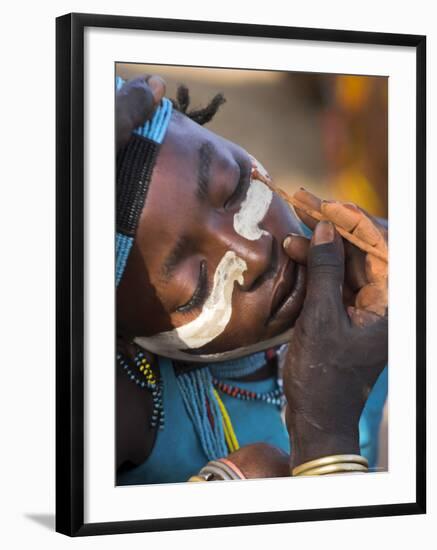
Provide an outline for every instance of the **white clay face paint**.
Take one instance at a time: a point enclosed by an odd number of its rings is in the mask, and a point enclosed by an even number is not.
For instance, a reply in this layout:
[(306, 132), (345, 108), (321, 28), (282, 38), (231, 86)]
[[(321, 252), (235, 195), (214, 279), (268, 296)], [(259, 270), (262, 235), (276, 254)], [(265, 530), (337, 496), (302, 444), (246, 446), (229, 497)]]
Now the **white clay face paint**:
[(167, 332), (163, 332), (151, 337), (135, 337), (135, 342), (149, 351), (169, 357), (175, 357), (175, 350), (200, 348), (218, 337), (225, 329), (231, 318), (232, 312), (232, 296), (235, 282), (243, 284), (243, 274), (247, 269), (247, 263), (232, 251), (227, 251), (219, 263), (215, 271), (212, 290), (204, 305), (199, 316), (191, 322)]
[(272, 191), (259, 178), (265, 179), (269, 178), (268, 174), (262, 165), (255, 159), (252, 156), (253, 168), (252, 172), (254, 175), (252, 179), (246, 196), (241, 205), (240, 209), (234, 216), (233, 224), (235, 232), (247, 239), (253, 241), (260, 238), (265, 234), (269, 234), (259, 227), (269, 208), (273, 197)]
[[(212, 292), (206, 301), (199, 316), (191, 322), (170, 331), (164, 332), (151, 337), (138, 337), (134, 339), (137, 344), (151, 352), (175, 359), (202, 362), (214, 360), (225, 360), (244, 356), (249, 352), (249, 348), (240, 348), (219, 354), (193, 355), (182, 351), (188, 349), (197, 349), (203, 347), (223, 333), (231, 318), (232, 312), (232, 297), (235, 281), (243, 285), (243, 274), (247, 269), (247, 263), (232, 251), (228, 251), (220, 261), (215, 272)], [(271, 179), (266, 170), (255, 158), (251, 157), (253, 167), (250, 186), (238, 212), (234, 215), (233, 226), (237, 234), (251, 241), (254, 241), (269, 233), (259, 227), (269, 208), (273, 197), (273, 193), (264, 181)], [(265, 349), (266, 342), (262, 342), (250, 347), (250, 352), (254, 353), (259, 349)], [(283, 343), (288, 340), (288, 336), (284, 339), (282, 335), (273, 339), (270, 344)]]

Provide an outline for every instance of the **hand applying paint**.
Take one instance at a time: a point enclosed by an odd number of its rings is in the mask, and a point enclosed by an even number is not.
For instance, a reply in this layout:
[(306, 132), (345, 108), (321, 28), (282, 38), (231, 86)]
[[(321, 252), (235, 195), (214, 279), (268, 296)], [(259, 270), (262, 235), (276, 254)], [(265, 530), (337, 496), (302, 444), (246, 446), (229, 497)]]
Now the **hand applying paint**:
[[(343, 238), (345, 250), (345, 283), (343, 289), (344, 301), (348, 308), (349, 315), (354, 316), (365, 322), (362, 312), (366, 311), (366, 318), (371, 317), (370, 313), (378, 315), (384, 315), (388, 305), (388, 263), (381, 260), (373, 254), (365, 252)], [(292, 196), (310, 212), (319, 213), (322, 217), (356, 237), (371, 249), (375, 249), (384, 254), (388, 255), (388, 231), (382, 221), (374, 218), (355, 204), (336, 201), (323, 201), (304, 189), (300, 189)], [(307, 239), (297, 236), (291, 236), (286, 242), (285, 249), (292, 259), (305, 266), (309, 243)], [(295, 207), (296, 213), (305, 224), (313, 230), (318, 222), (304, 210)]]
[(344, 250), (343, 243), (331, 222), (323, 221), (317, 224), (309, 247), (307, 261), (307, 293), (302, 311), (296, 323), (284, 367), (284, 388), (287, 399), (287, 424), (292, 444), (292, 467), (319, 457), (336, 454), (359, 454), (358, 422), (368, 395), (387, 361), (388, 351), (388, 316), (377, 317), (370, 313), (364, 326), (360, 326), (348, 315), (343, 302), (344, 266)]

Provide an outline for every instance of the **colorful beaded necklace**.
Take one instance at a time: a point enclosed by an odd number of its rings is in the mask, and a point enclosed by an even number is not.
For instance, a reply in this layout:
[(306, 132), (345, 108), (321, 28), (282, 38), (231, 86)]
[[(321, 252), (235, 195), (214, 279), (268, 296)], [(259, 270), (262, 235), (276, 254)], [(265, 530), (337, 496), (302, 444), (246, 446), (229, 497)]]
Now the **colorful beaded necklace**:
[(284, 405), (284, 398), (282, 389), (278, 387), (274, 390), (269, 392), (255, 392), (235, 386), (227, 384), (215, 378), (213, 378), (212, 382), (217, 389), (226, 394), (232, 397), (243, 400), (256, 400), (263, 401), (270, 404), (275, 405), (280, 408)]
[(228, 383), (223, 380), (243, 378), (256, 372), (266, 364), (267, 360), (276, 356), (276, 351), (269, 350), (265, 353), (259, 353), (237, 360), (206, 365), (201, 367), (195, 366), (183, 369), (176, 369), (177, 381), (188, 413), (199, 436), (202, 447), (209, 460), (215, 460), (239, 449), (239, 444), (230, 417), (220, 396), (220, 392), (228, 395), (237, 399), (252, 401), (258, 400), (281, 408), (284, 404), (282, 385), (277, 378), (277, 389), (267, 392), (253, 392)]
[(117, 361), (132, 382), (151, 393), (153, 401), (152, 415), (150, 421), (150, 428), (159, 427), (159, 429), (164, 429), (165, 414), (162, 401), (163, 390), (161, 377), (157, 378), (155, 372), (142, 351), (138, 350), (134, 358), (132, 365), (127, 358), (118, 352), (117, 355)]
[[(258, 400), (282, 408), (284, 404), (284, 396), (281, 382), (277, 378), (277, 389), (267, 392), (254, 392), (223, 381), (242, 378), (256, 372), (265, 365), (267, 361), (275, 356), (275, 350), (269, 350), (264, 353), (259, 353), (237, 360), (206, 365), (175, 366), (176, 378), (185, 406), (200, 440), (203, 450), (209, 460), (214, 460), (238, 449), (239, 445), (230, 417), (220, 396), (220, 392), (237, 399), (251, 401)], [(120, 353), (117, 353), (117, 361), (132, 382), (151, 393), (153, 400), (153, 411), (149, 427), (164, 429), (163, 387), (161, 377), (157, 376), (142, 350), (138, 349), (132, 362)]]

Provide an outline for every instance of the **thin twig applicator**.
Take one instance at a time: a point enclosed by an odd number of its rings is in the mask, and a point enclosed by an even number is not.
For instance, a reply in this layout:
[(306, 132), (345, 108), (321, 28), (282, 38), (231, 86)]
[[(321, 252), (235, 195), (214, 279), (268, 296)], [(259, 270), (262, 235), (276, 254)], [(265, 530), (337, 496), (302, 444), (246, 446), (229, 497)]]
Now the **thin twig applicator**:
[[(262, 181), (275, 193), (279, 196), (288, 204), (303, 211), (317, 221), (329, 220), (316, 210), (310, 208), (298, 199), (290, 195), (282, 189), (275, 185), (272, 180), (268, 175), (259, 172), (255, 165), (252, 169), (252, 176)], [(358, 248), (367, 253), (371, 254), (388, 263), (388, 258), (386, 253), (375, 248), (361, 239), (336, 224), (333, 224), (340, 235)]]

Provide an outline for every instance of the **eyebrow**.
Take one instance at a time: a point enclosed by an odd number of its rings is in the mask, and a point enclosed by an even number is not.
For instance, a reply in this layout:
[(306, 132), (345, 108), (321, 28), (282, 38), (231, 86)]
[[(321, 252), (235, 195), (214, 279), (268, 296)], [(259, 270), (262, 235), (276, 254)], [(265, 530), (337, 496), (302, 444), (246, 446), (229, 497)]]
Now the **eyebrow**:
[(197, 185), (196, 194), (199, 200), (203, 201), (207, 199), (211, 172), (211, 165), (214, 149), (213, 144), (208, 140), (203, 142), (198, 151), (199, 155), (198, 162)]

